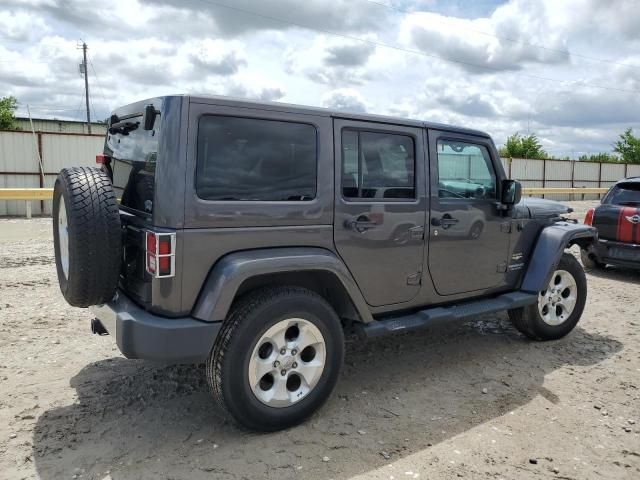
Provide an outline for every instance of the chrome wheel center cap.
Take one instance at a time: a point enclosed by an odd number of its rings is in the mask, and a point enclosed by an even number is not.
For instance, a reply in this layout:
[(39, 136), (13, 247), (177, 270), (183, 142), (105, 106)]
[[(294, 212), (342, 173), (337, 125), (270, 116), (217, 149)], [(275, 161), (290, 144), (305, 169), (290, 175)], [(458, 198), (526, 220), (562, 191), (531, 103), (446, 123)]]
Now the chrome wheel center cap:
[(293, 367), (292, 366), (295, 361), (295, 359), (292, 355), (286, 354), (278, 357), (278, 360), (282, 369), (288, 370)]

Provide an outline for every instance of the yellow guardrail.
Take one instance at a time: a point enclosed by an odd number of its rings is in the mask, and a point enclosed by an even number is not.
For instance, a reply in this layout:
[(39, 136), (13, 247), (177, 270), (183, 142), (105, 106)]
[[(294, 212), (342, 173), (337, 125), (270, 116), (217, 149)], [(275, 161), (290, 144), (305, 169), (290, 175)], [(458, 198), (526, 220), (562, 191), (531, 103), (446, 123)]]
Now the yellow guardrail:
[(26, 202), (26, 217), (31, 219), (32, 213), (32, 206), (31, 201), (44, 200), (51, 200), (53, 197), (53, 188), (0, 188), (0, 200), (22, 200)]
[(0, 200), (23, 200), (27, 201), (36, 200), (51, 200), (53, 197), (53, 188), (0, 188)]
[[(22, 200), (27, 202), (27, 218), (31, 218), (31, 201), (44, 200), (51, 200), (53, 196), (53, 188), (0, 188), (0, 200)], [(523, 188), (523, 195), (539, 195), (562, 194), (603, 194), (607, 192), (609, 188)]]
[(539, 195), (562, 194), (602, 194), (606, 193), (610, 189), (606, 188), (579, 188), (581, 187), (573, 188), (570, 187), (566, 188), (546, 188), (531, 187), (527, 188), (523, 188), (523, 194), (528, 195)]

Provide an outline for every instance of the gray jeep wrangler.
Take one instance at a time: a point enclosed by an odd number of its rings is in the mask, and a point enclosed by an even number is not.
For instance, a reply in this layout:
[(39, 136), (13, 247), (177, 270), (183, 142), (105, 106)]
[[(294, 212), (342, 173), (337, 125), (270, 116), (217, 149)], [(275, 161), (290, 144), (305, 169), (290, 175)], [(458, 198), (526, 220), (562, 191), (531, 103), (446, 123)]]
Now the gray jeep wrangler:
[(167, 96), (120, 107), (111, 116), (99, 167), (62, 169), (55, 185), (53, 207), (56, 263), (61, 291), (70, 305), (94, 309), (93, 333), (111, 334), (125, 357), (177, 363), (206, 363), (206, 375), (215, 399), (241, 424), (251, 429), (276, 430), (299, 423), (321, 406), (335, 386), (343, 360), (345, 331), (372, 338), (505, 309), (517, 329), (534, 340), (559, 339), (574, 329), (584, 309), (587, 289), (583, 268), (565, 249), (576, 243), (585, 250), (596, 237), (594, 228), (565, 221), (566, 206), (550, 201), (521, 201), (520, 183), (507, 179), (492, 139), (480, 131), (404, 119), (216, 97)]

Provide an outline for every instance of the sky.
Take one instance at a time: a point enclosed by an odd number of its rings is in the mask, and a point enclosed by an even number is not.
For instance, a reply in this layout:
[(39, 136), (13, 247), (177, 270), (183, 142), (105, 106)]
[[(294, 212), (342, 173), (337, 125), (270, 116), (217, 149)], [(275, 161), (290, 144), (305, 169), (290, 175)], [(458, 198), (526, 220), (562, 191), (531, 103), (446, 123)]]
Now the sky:
[(551, 156), (560, 157), (611, 151), (614, 140), (629, 126), (640, 132), (640, 11), (637, 0), (271, 0), (112, 0), (104, 2), (77, 0), (0, 0), (0, 96), (13, 95), (19, 100), (18, 115), (25, 115), (28, 104), (33, 117), (84, 119), (84, 83), (78, 68), (82, 55), (78, 42), (88, 43), (91, 115), (104, 120), (115, 107), (154, 96), (175, 93), (217, 94), (398, 116), (470, 127), (488, 132), (500, 146), (511, 133), (535, 133)]

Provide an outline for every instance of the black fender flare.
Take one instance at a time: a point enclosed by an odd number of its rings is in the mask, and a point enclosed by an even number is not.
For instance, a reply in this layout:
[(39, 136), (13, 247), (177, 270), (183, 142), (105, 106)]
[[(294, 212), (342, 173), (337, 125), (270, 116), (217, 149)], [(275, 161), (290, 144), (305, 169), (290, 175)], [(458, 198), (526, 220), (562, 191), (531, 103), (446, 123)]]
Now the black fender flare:
[(228, 254), (218, 261), (210, 271), (201, 291), (192, 313), (193, 318), (205, 321), (220, 321), (225, 319), (230, 308), (242, 283), (253, 277), (276, 273), (316, 271), (332, 273), (343, 286), (361, 320), (366, 323), (373, 320), (371, 313), (356, 283), (345, 265), (333, 252), (321, 248), (305, 247), (293, 247), (291, 248), (276, 248), (242, 251)]
[(587, 225), (564, 222), (558, 222), (542, 229), (536, 243), (521, 285), (521, 291), (532, 293), (538, 293), (546, 287), (562, 256), (565, 249), (576, 243), (582, 247), (590, 244), (597, 240), (597, 230), (593, 227)]

